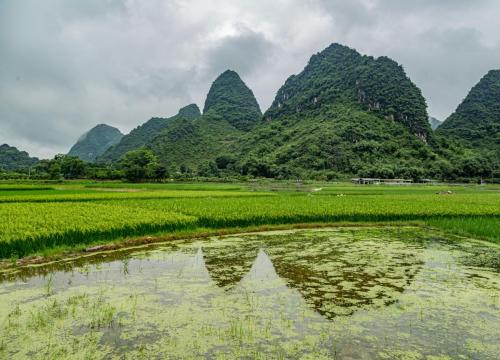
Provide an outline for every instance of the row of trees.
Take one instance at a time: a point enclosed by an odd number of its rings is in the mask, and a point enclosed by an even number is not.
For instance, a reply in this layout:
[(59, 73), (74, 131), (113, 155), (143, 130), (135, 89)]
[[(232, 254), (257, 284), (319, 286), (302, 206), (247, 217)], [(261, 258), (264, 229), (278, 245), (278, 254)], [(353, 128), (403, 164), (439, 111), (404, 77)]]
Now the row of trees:
[(42, 160), (31, 167), (14, 172), (0, 171), (0, 178), (26, 178), (52, 180), (89, 178), (92, 179), (126, 179), (133, 182), (145, 180), (161, 180), (168, 176), (166, 168), (158, 163), (158, 159), (150, 150), (144, 149), (139, 149), (127, 152), (120, 161), (112, 166), (89, 163), (82, 160), (78, 157), (60, 154), (56, 155), (53, 159)]
[[(94, 164), (83, 161), (77, 157), (65, 155), (57, 155), (51, 160), (42, 160), (32, 167), (20, 172), (0, 172), (0, 178), (25, 178), (58, 180), (63, 179), (108, 179), (112, 180), (125, 179), (132, 182), (149, 181), (160, 181), (167, 178), (186, 179), (198, 177), (211, 178), (236, 177), (262, 177), (282, 179), (296, 179), (339, 180), (347, 176), (333, 169), (310, 170), (298, 169), (287, 164), (277, 165), (271, 159), (251, 157), (242, 162), (229, 155), (218, 156), (214, 161), (203, 162), (196, 170), (185, 165), (166, 167), (160, 163), (152, 151), (148, 149), (142, 148), (126, 153), (119, 162), (109, 165)], [(438, 160), (426, 169), (410, 164), (387, 164), (383, 163), (369, 165), (359, 168), (355, 175), (364, 177), (387, 178), (405, 178), (417, 181), (424, 178), (429, 178), (445, 180), (461, 180), (475, 178), (500, 178), (500, 170), (492, 165), (492, 161), (481, 157), (469, 155), (465, 156), (457, 165), (444, 160)]]

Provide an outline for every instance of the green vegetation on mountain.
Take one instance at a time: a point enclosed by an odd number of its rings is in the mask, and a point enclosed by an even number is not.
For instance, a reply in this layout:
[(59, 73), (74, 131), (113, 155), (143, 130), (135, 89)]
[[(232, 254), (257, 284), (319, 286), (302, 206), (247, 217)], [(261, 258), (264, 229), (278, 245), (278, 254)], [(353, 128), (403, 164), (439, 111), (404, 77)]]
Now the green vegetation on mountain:
[(138, 149), (146, 145), (162, 132), (170, 122), (178, 119), (191, 120), (201, 115), (199, 109), (194, 103), (179, 110), (178, 114), (169, 118), (153, 118), (132, 130), (131, 132), (123, 137), (120, 142), (110, 148), (101, 156), (97, 160), (100, 162), (110, 162), (118, 160), (127, 152)]
[(75, 156), (85, 161), (91, 162), (95, 161), (97, 157), (104, 153), (109, 147), (115, 145), (122, 139), (123, 135), (117, 128), (104, 124), (99, 124), (81, 136), (78, 140), (72, 147), (68, 153), (69, 156)]
[(161, 163), (165, 165), (171, 170), (180, 170), (183, 172), (190, 173), (194, 170), (199, 170), (202, 165), (214, 160), (221, 154), (227, 152), (231, 145), (235, 144), (241, 136), (242, 132), (231, 125), (222, 117), (210, 112), (190, 122), (176, 121), (170, 124), (166, 130), (156, 138), (148, 145), (160, 159)]
[(151, 141), (148, 145), (159, 158), (160, 162), (172, 170), (190, 173), (194, 170), (201, 171), (208, 175), (214, 175), (213, 172), (202, 170), (211, 166), (214, 171), (214, 161), (222, 154), (228, 152), (231, 147), (236, 145), (242, 134), (253, 126), (262, 116), (256, 100), (252, 92), (234, 71), (227, 70), (214, 81), (208, 94), (204, 109), (204, 114), (190, 121), (178, 119), (170, 122), (163, 132)]
[[(431, 128), (439, 121), (427, 115), (426, 102), (417, 86), (409, 79), (400, 65), (386, 57), (372, 58), (342, 45), (332, 44), (320, 53), (313, 55), (304, 70), (297, 75), (290, 76), (279, 90), (270, 108), (262, 115), (258, 104), (252, 92), (234, 71), (227, 70), (216, 79), (209, 90), (202, 115), (195, 104), (189, 105), (170, 118), (154, 118), (135, 129), (96, 160), (98, 164), (86, 168), (85, 175), (94, 178), (126, 178), (136, 181), (148, 179), (207, 177), (241, 176), (283, 178), (341, 179), (352, 176), (389, 178), (465, 180), (472, 178), (500, 178), (498, 162), (498, 113), (499, 72), (490, 72), (474, 89), (457, 111), (435, 133)], [(40, 177), (54, 178), (58, 173), (50, 167), (40, 172)], [(150, 165), (139, 164), (142, 172), (139, 177), (134, 175), (138, 168), (133, 163), (151, 157)], [(104, 163), (113, 163), (112, 167), (104, 167)], [(492, 150), (485, 153), (482, 148)]]
[(381, 118), (372, 113), (343, 104), (324, 106), (308, 113), (286, 115), (278, 120), (270, 121), (260, 126), (244, 138), (242, 152), (246, 155), (241, 165), (242, 172), (249, 175), (285, 178), (297, 177), (301, 178), (322, 177), (334, 179), (344, 174), (385, 178), (402, 177), (406, 178), (441, 177), (443, 172), (452, 167), (450, 162), (440, 157), (439, 153), (430, 146), (414, 135), (402, 124)]
[(213, 82), (206, 99), (204, 109), (204, 114), (210, 113), (221, 116), (231, 125), (237, 129), (244, 131), (250, 130), (262, 117), (262, 113), (253, 93), (241, 79), (237, 73), (228, 69), (223, 73)]
[(319, 54), (314, 55), (301, 73), (290, 77), (278, 92), (272, 106), (264, 115), (264, 120), (238, 142), (238, 150), (243, 156), (238, 166), (241, 173), (250, 175), (282, 178), (299, 177), (311, 177), (336, 178), (347, 175), (353, 175), (388, 178), (399, 177), (418, 179), (425, 177), (465, 176), (458, 157), (466, 155), (463, 149), (443, 145), (441, 139), (434, 136), (429, 124), (425, 100), (420, 91), (405, 74), (403, 68), (395, 62), (385, 57), (376, 59), (361, 55), (356, 51), (344, 46), (333, 44)]
[(0, 170), (5, 170), (10, 171), (27, 169), (29, 168), (38, 162), (38, 158), (30, 157), (27, 152), (18, 150), (16, 147), (14, 147), (4, 144), (0, 146)]
[(429, 122), (431, 126), (432, 129), (435, 130), (443, 123), (442, 121), (430, 116), (429, 118)]
[(467, 96), (452, 115), (438, 128), (437, 133), (447, 138), (456, 140), (465, 145), (486, 152), (490, 151), (496, 153), (497, 158), (500, 157), (500, 70), (492, 70), (485, 75), (471, 90)]
[(265, 118), (269, 120), (292, 115), (306, 115), (319, 109), (326, 105), (347, 105), (352, 108), (367, 111), (381, 118), (403, 124), (412, 133), (425, 140), (431, 132), (430, 126), (427, 120), (426, 104), (421, 92), (406, 75), (403, 68), (394, 61), (386, 57), (375, 58), (361, 55), (357, 51), (338, 44), (332, 44), (320, 53), (312, 56), (308, 64), (300, 74), (291, 76), (279, 90), (271, 107), (265, 114)]
[(255, 102), (253, 95), (234, 72), (226, 71), (213, 84), (208, 95), (203, 116), (192, 121), (172, 121), (159, 136), (147, 145), (158, 157), (160, 162), (171, 171), (203, 176), (242, 175), (281, 178), (312, 178), (331, 179), (355, 176), (388, 178), (397, 177), (414, 179), (431, 178), (452, 179), (472, 177), (491, 177), (496, 168), (491, 160), (433, 133), (422, 94), (406, 75), (402, 67), (392, 60), (385, 57), (375, 58), (363, 55), (345, 46), (334, 44), (318, 54), (314, 55), (301, 73), (290, 77), (278, 92), (269, 110), (251, 127), (242, 127), (238, 119), (247, 118), (243, 111), (255, 117), (258, 107), (230, 106), (227, 99), (235, 98), (239, 103), (250, 104)]
[(86, 177), (87, 166), (90, 163), (85, 163), (83, 160), (76, 156), (58, 154), (52, 159), (43, 159), (35, 166), (33, 175), (38, 178), (46, 178), (54, 180), (67, 179), (74, 179)]

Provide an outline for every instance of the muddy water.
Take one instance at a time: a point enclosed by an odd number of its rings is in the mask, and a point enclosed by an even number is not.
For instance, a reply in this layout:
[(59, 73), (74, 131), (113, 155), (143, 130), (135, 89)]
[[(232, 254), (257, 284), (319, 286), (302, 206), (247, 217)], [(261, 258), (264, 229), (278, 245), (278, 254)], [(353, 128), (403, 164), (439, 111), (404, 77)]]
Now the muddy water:
[(500, 354), (500, 248), (477, 242), (445, 238), (442, 234), (411, 227), (404, 228), (351, 228), (285, 231), (222, 237), (205, 240), (178, 241), (153, 247), (128, 250), (0, 275), (0, 359), (170, 359), (198, 358), (215, 359), (434, 359), (498, 359)]

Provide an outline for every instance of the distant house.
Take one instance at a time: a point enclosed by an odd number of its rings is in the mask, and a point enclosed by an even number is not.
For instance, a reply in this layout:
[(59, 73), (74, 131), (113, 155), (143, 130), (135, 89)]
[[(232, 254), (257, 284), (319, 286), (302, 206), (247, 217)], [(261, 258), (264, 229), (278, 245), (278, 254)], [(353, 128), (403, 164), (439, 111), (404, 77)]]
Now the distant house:
[(353, 178), (352, 177), (351, 182), (355, 184), (379, 184), (398, 185), (409, 184), (413, 183), (413, 181), (409, 179), (391, 179), (369, 178)]

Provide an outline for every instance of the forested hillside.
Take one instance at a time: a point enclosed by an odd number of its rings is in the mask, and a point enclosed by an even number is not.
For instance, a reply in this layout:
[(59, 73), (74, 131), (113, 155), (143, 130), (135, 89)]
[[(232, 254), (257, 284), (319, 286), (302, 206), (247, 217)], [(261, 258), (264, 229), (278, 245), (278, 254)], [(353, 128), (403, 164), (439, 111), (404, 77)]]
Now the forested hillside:
[(170, 170), (190, 172), (205, 176), (216, 176), (232, 174), (281, 178), (327, 178), (331, 179), (354, 176), (421, 178), (455, 178), (477, 176), (488, 176), (495, 171), (495, 165), (488, 159), (482, 158), (480, 154), (433, 132), (426, 109), (426, 102), (417, 86), (410, 80), (400, 65), (386, 57), (375, 58), (361, 55), (357, 51), (338, 44), (333, 44), (323, 51), (313, 56), (302, 72), (291, 76), (279, 90), (271, 106), (262, 117), (254, 96), (235, 72), (227, 71), (219, 76), (208, 93), (203, 116), (192, 121), (173, 121), (147, 145)]
[(339, 44), (332, 44), (320, 53), (313, 55), (303, 71), (289, 77), (279, 90), (269, 109), (262, 115), (255, 96), (235, 71), (227, 70), (216, 78), (207, 95), (202, 116), (197, 106), (193, 104), (181, 109), (177, 115), (169, 118), (154, 118), (133, 130), (98, 158), (99, 163), (113, 163), (120, 169), (120, 159), (128, 152), (142, 148), (152, 152), (158, 165), (170, 174), (184, 174), (188, 176), (255, 176), (260, 177), (337, 179), (352, 176), (420, 179), (424, 178), (455, 179), (471, 177), (493, 177), (498, 175), (498, 153), (499, 71), (492, 71), (475, 87), (453, 115), (434, 132), (440, 121), (428, 116), (426, 102), (420, 90), (409, 78), (401, 65), (386, 57), (374, 57), (362, 55), (355, 50)]
[(38, 159), (34, 157), (30, 157), (27, 152), (18, 150), (16, 147), (9, 146), (8, 144), (0, 145), (0, 170), (6, 170), (10, 171), (17, 170), (24, 170), (37, 163)]
[(178, 119), (169, 123), (161, 134), (154, 138), (148, 145), (159, 158), (162, 163), (172, 170), (182, 169), (183, 171), (202, 170), (208, 174), (213, 168), (215, 159), (228, 151), (232, 147), (236, 147), (241, 135), (252, 128), (262, 117), (259, 106), (252, 92), (241, 79), (237, 73), (228, 70), (223, 73), (213, 82), (206, 99), (203, 115), (190, 121)]
[(118, 144), (109, 148), (103, 155), (98, 158), (98, 162), (110, 162), (119, 160), (123, 155), (129, 151), (137, 149), (148, 144), (157, 136), (162, 132), (169, 123), (177, 119), (181, 118), (185, 120), (190, 120), (200, 116), (200, 110), (196, 104), (191, 104), (180, 109), (178, 113), (174, 116), (169, 118), (152, 118), (145, 123), (135, 128), (128, 134), (124, 136)]
[(400, 122), (414, 134), (425, 140), (431, 132), (430, 126), (427, 120), (426, 104), (421, 92), (406, 75), (402, 67), (392, 60), (386, 57), (375, 58), (361, 55), (355, 50), (339, 44), (332, 44), (321, 52), (312, 56), (308, 64), (300, 74), (290, 76), (285, 83), (279, 90), (271, 107), (264, 115), (267, 120), (275, 119), (286, 115), (303, 114), (319, 109), (325, 105), (344, 104), (354, 108), (365, 110), (390, 121)]
[(438, 128), (437, 133), (450, 139), (454, 139), (469, 147), (477, 149), (481, 151), (493, 151), (500, 157), (500, 70), (492, 70), (485, 75), (471, 90), (467, 96), (452, 115)]
[(447, 171), (454, 166), (450, 162), (461, 150), (454, 149), (455, 153), (440, 146), (439, 139), (435, 139), (428, 120), (425, 100), (420, 91), (406, 75), (402, 67), (389, 58), (383, 57), (377, 59), (361, 55), (353, 49), (337, 44), (333, 44), (320, 53), (313, 56), (301, 74), (291, 76), (279, 90), (271, 107), (264, 115), (264, 120), (239, 142), (239, 148), (242, 158), (240, 165), (242, 172), (254, 175), (276, 177), (312, 177), (321, 175), (333, 178), (343, 174), (384, 177), (402, 177), (415, 178), (427, 176), (442, 176), (443, 168)]
[(76, 156), (85, 161), (91, 162), (106, 151), (109, 147), (115, 145), (122, 139), (123, 135), (117, 128), (105, 124), (101, 124), (96, 126), (89, 131), (82, 135), (67, 154), (71, 156)]
[(204, 114), (211, 113), (223, 117), (227, 122), (238, 130), (247, 131), (251, 129), (262, 117), (262, 113), (253, 93), (241, 79), (237, 73), (228, 69), (223, 73), (213, 82), (206, 99), (203, 112)]

